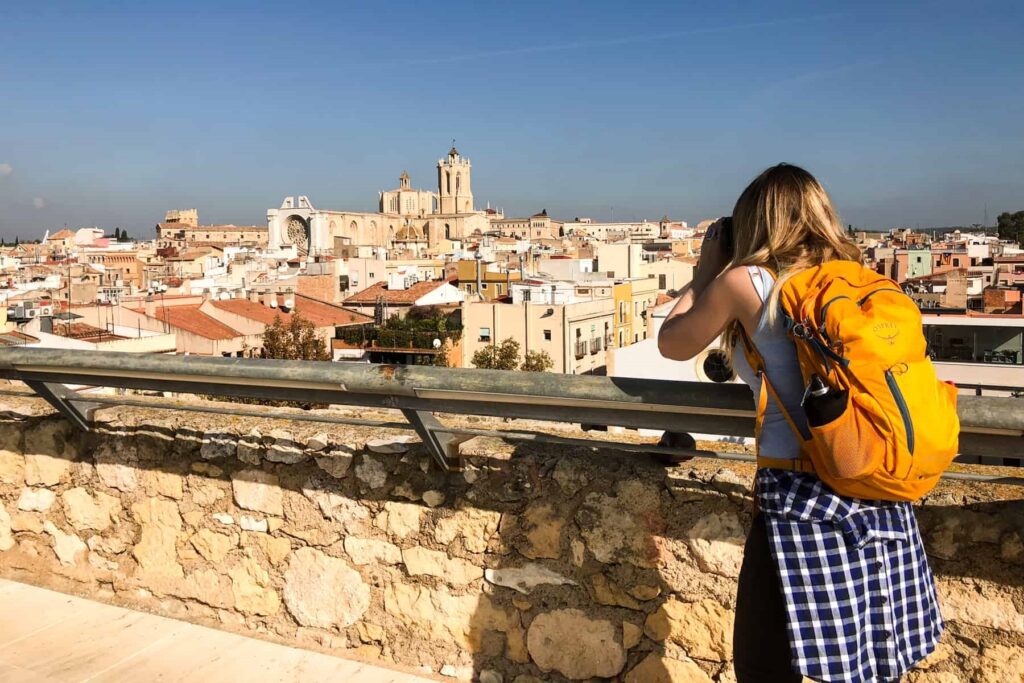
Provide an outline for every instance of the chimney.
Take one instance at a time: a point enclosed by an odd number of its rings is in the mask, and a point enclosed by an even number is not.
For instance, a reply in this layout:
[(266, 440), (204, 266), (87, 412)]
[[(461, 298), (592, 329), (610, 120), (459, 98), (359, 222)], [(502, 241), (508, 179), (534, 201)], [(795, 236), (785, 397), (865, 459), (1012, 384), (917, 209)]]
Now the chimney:
[(260, 293), (254, 289), (249, 291), (249, 300), (253, 303), (260, 304)]

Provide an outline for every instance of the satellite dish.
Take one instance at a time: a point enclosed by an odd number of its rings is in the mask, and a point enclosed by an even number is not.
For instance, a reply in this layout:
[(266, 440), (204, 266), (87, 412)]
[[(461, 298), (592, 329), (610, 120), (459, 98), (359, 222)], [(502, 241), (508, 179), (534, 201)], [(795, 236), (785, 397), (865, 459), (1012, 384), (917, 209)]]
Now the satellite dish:
[(219, 298), (221, 300), (227, 300), (231, 298), (231, 294), (230, 293), (225, 291), (220, 293)]
[(432, 343), (434, 349), (440, 349), (442, 345), (441, 339), (435, 338)]
[(284, 301), (284, 306), (290, 309), (294, 308), (294, 300), (295, 299), (289, 298)]
[(271, 296), (269, 304), (271, 308), (277, 308), (277, 301), (276, 296)]

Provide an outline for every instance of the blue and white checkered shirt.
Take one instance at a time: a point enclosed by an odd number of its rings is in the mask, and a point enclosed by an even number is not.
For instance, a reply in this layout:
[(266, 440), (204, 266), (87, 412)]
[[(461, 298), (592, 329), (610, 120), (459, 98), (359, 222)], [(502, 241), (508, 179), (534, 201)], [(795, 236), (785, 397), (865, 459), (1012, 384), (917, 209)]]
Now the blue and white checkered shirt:
[(911, 504), (852, 499), (838, 496), (812, 474), (760, 468), (755, 486), (758, 502), (766, 520), (773, 555), (778, 566), (787, 609), (788, 629), (795, 670), (817, 681), (895, 681), (934, 649), (944, 628), (933, 579)]

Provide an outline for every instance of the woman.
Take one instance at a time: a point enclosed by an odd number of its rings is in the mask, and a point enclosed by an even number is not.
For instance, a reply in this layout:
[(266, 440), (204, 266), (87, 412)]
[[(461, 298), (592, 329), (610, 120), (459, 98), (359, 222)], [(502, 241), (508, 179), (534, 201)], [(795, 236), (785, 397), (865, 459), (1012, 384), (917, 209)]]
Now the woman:
[(799, 465), (800, 439), (787, 420), (806, 421), (801, 405), (804, 389), (795, 349), (777, 312), (776, 273), (781, 281), (806, 268), (836, 259), (861, 261), (859, 249), (847, 236), (824, 189), (807, 171), (784, 163), (764, 171), (741, 193), (730, 221), (720, 220), (708, 229), (692, 283), (670, 312), (658, 335), (659, 350), (666, 357), (683, 361), (694, 357), (723, 333), (737, 374), (758, 394), (761, 380), (736, 347), (745, 334), (763, 358), (771, 384), (785, 413), (770, 396), (758, 441), (758, 455), (794, 465), (758, 469), (755, 481), (756, 514), (747, 540), (739, 580), (734, 631), (734, 666), (739, 683), (800, 681), (802, 675), (820, 681), (894, 681), (934, 649), (943, 628), (932, 578), (911, 504), (862, 500), (839, 496)]

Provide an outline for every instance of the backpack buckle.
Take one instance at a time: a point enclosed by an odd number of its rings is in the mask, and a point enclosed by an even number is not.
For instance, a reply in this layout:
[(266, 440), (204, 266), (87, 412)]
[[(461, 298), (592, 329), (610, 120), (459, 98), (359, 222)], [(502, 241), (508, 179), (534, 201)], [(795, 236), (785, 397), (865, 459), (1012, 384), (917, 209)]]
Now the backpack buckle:
[(811, 334), (810, 329), (806, 323), (795, 323), (792, 329), (793, 336), (802, 339), (811, 339)]

